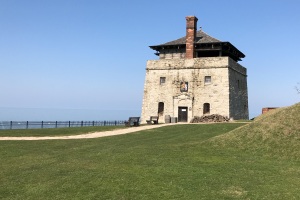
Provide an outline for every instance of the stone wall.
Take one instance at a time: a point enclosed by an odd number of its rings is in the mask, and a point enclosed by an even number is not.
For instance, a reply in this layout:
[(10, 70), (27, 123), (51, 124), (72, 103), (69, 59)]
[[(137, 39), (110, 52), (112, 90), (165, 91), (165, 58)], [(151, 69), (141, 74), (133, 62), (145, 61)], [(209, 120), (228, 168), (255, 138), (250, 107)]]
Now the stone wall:
[(243, 67), (237, 63), (230, 59), (229, 78), (230, 82), (230, 116), (234, 119), (249, 119), (248, 99), (247, 80), (246, 68)]
[[(178, 107), (187, 107), (188, 111), (188, 122), (195, 116), (202, 116), (204, 103), (210, 103), (210, 114), (219, 114), (225, 116), (237, 118), (247, 117), (248, 112), (244, 113), (244, 104), (238, 101), (247, 102), (247, 89), (239, 91), (234, 84), (237, 80), (241, 80), (240, 84), (247, 88), (246, 75), (246, 69), (227, 57), (208, 57), (206, 58), (182, 59), (175, 59), (151, 60), (147, 62), (146, 75), (144, 89), (144, 94), (141, 121), (143, 124), (152, 116), (158, 116), (158, 106), (159, 102), (164, 102), (164, 110), (160, 117), (159, 122), (164, 122), (164, 116), (169, 115), (172, 117), (178, 117)], [(188, 82), (187, 91), (180, 91), (181, 82)], [(211, 83), (205, 83), (205, 76), (211, 76)], [(165, 77), (165, 83), (160, 83), (160, 77)], [(240, 95), (243, 97), (235, 97)]]

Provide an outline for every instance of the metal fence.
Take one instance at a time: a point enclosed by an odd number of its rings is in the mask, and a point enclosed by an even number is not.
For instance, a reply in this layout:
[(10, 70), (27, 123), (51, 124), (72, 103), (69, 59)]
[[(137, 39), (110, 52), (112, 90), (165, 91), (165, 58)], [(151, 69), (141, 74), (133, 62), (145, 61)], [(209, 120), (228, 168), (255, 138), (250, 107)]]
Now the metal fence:
[(98, 126), (120, 126), (125, 124), (125, 120), (116, 120), (114, 121), (0, 121), (0, 130), (15, 129), (33, 129), (52, 128), (75, 127)]

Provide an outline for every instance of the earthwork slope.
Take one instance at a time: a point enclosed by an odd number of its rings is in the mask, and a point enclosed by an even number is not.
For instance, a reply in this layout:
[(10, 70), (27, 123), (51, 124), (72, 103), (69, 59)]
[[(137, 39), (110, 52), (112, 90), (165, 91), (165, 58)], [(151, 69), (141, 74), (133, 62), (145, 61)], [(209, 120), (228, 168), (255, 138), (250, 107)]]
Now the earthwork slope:
[(250, 152), (263, 154), (268, 156), (281, 158), (292, 159), (300, 160), (300, 102), (292, 106), (278, 109), (275, 110), (260, 116), (261, 117), (256, 118), (254, 122), (247, 125), (234, 130), (230, 132), (211, 139), (210, 142), (215, 146), (234, 148), (236, 148)]

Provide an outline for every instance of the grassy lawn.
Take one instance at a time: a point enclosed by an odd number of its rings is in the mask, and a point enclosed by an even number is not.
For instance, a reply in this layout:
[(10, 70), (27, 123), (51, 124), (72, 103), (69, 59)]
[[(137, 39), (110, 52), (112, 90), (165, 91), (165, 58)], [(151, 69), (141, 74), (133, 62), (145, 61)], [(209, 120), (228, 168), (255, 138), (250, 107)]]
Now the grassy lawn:
[(10, 136), (13, 137), (17, 137), (38, 136), (59, 136), (76, 135), (83, 134), (91, 132), (95, 132), (108, 131), (113, 130), (127, 128), (124, 126), (92, 126), (88, 127), (80, 127), (60, 128), (54, 128), (34, 129), (28, 129), (8, 130), (0, 130), (0, 137)]
[(212, 139), (243, 125), (242, 123), (228, 123), (224, 124), (209, 124), (205, 125), (195, 124), (170, 126), (124, 135), (93, 139), (71, 140), (35, 141), (0, 141), (0, 199), (152, 199), (285, 199), (299, 199), (300, 195), (298, 191), (300, 187), (300, 162), (291, 159), (266, 156), (260, 151), (246, 151), (240, 148), (226, 147), (212, 143)]

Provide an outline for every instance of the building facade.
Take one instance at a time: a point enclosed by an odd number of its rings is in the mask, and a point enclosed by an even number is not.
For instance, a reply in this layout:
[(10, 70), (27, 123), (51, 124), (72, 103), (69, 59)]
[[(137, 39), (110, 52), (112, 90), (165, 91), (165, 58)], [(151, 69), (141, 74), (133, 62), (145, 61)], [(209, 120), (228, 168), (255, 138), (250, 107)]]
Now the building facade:
[(242, 66), (237, 62), (246, 56), (229, 42), (223, 42), (212, 37), (201, 30), (197, 32), (197, 23), (198, 19), (194, 16), (188, 16), (186, 19), (186, 36), (170, 42), (150, 47), (157, 52), (155, 53), (160, 59), (147, 61), (146, 74), (144, 88), (144, 93), (141, 118), (141, 123), (145, 123), (152, 116), (159, 116), (159, 122), (164, 124), (166, 116), (175, 117), (181, 122), (189, 122), (195, 116), (217, 114), (229, 117), (235, 119), (249, 119), (248, 108), (247, 75), (246, 68)]

